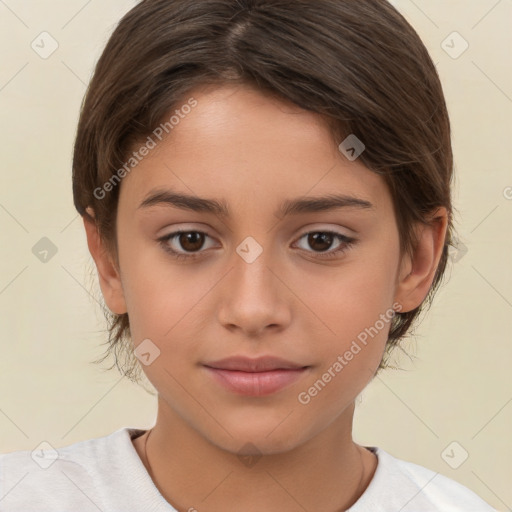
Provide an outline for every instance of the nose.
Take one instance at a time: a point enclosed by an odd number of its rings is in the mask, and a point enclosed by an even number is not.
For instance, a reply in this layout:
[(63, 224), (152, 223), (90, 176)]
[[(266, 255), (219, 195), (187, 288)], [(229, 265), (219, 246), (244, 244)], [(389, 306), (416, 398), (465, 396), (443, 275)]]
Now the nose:
[(292, 295), (283, 281), (277, 269), (278, 265), (270, 259), (270, 255), (265, 251), (252, 263), (246, 262), (235, 253), (232, 269), (225, 278), (220, 291), (221, 298), (218, 309), (218, 317), (221, 324), (227, 329), (234, 332), (238, 330), (246, 337), (253, 337), (260, 336), (267, 330), (272, 329), (277, 332), (284, 329), (289, 325), (291, 318), (290, 299)]

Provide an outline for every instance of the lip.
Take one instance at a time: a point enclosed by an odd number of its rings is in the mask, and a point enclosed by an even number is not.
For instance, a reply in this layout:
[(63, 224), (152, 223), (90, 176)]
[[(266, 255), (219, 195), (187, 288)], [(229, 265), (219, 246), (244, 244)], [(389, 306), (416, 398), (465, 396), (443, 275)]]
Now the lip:
[(250, 372), (256, 373), (259, 372), (266, 372), (274, 370), (297, 370), (305, 367), (305, 365), (301, 365), (278, 357), (270, 356), (262, 356), (258, 358), (252, 358), (245, 356), (234, 356), (207, 363), (205, 363), (205, 366), (217, 369)]
[(249, 396), (263, 396), (278, 392), (300, 379), (309, 368), (277, 357), (266, 356), (255, 359), (241, 356), (236, 356), (205, 364), (204, 367), (215, 380), (226, 389), (237, 394)]

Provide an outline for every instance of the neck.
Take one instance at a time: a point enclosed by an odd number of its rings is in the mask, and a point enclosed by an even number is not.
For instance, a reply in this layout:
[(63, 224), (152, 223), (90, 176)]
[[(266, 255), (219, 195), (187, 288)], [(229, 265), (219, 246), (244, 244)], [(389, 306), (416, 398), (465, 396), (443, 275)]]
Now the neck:
[(377, 462), (376, 455), (354, 443), (351, 436), (353, 412), (353, 405), (325, 430), (311, 437), (308, 441), (290, 450), (268, 449), (264, 453), (245, 441), (239, 443), (244, 448), (234, 451), (226, 450), (201, 435), (170, 409), (159, 402), (159, 414), (154, 428), (133, 443), (160, 493), (177, 510), (192, 510), (214, 512), (227, 512), (242, 510), (249, 512), (262, 510), (286, 512), (301, 510), (315, 510), (338, 511), (345, 510), (354, 504), (364, 491), (373, 477)]

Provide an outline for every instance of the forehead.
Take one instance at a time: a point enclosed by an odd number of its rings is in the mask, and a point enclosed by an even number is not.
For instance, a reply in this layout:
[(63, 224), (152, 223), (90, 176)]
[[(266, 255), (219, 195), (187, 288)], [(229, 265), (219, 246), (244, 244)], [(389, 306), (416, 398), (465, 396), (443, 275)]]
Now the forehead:
[(276, 198), (339, 193), (349, 193), (368, 200), (377, 205), (390, 200), (382, 177), (370, 171), (358, 160), (351, 162), (338, 149), (339, 144), (334, 139), (325, 118), (316, 113), (304, 110), (294, 104), (246, 86), (208, 87), (194, 89), (182, 101), (185, 106), (192, 97), (196, 103), (192, 109), (181, 109), (177, 103), (168, 118), (177, 110), (181, 115), (175, 118), (173, 128), (137, 166), (122, 182), (121, 197), (135, 208), (151, 190), (167, 187), (203, 197), (227, 198), (227, 202), (254, 203), (258, 197)]

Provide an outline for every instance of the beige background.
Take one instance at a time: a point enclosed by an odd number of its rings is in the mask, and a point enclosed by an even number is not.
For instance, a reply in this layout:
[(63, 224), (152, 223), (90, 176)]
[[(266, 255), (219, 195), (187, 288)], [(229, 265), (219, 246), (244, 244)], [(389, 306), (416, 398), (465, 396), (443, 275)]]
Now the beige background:
[[(93, 296), (99, 290), (88, 276), (91, 268), (82, 225), (73, 208), (71, 190), (71, 151), (80, 104), (93, 67), (117, 20), (134, 5), (135, 1), (37, 0), (0, 0), (1, 65), (0, 70), (1, 159), (0, 168), (0, 299), (1, 331), (0, 386), (0, 452), (33, 448), (45, 439), (55, 447), (107, 434), (123, 426), (150, 427), (155, 420), (155, 398), (130, 382), (89, 363), (103, 353), (100, 344), (105, 340), (102, 314)], [(410, 460), (464, 483), (501, 511), (512, 508), (510, 427), (512, 416), (511, 355), (510, 331), (512, 326), (511, 220), (512, 216), (511, 123), (512, 106), (511, 37), (512, 2), (508, 0), (400, 0), (393, 2), (419, 32), (440, 72), (452, 120), (457, 177), (454, 191), (458, 231), (468, 253), (453, 256), (448, 273), (450, 277), (408, 348), (414, 359), (400, 358), (404, 371), (386, 371), (364, 391), (355, 420), (355, 439), (362, 444), (380, 446), (398, 457)], [(30, 45), (44, 30), (50, 33), (60, 46), (48, 59), (41, 58)], [(48, 237), (59, 251), (44, 264), (31, 251), (42, 237)], [(441, 45), (455, 30), (470, 44), (466, 52), (453, 59), (463, 42), (451, 35), (448, 40), (450, 56)], [(457, 470), (449, 466), (460, 461), (467, 451), (469, 457)]]

